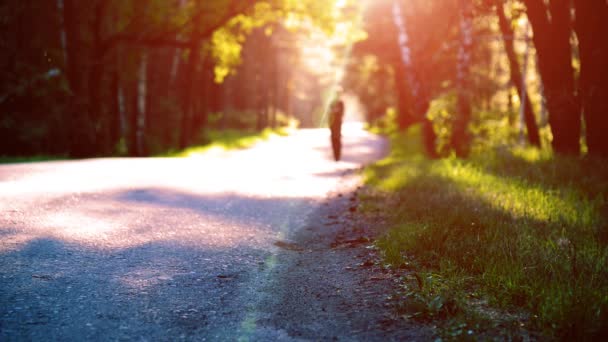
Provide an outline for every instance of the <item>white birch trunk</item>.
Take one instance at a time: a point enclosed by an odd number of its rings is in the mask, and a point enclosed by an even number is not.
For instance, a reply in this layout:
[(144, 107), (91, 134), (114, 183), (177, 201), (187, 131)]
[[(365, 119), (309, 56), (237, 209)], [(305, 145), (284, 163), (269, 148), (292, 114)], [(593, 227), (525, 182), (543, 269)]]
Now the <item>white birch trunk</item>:
[(393, 21), (398, 31), (398, 42), (401, 59), (404, 66), (405, 67), (406, 77), (410, 86), (413, 97), (415, 98), (420, 95), (420, 85), (414, 74), (414, 68), (411, 51), (409, 35), (408, 34), (406, 19), (404, 15), (399, 1), (395, 0), (393, 3), (392, 13), (393, 17)]

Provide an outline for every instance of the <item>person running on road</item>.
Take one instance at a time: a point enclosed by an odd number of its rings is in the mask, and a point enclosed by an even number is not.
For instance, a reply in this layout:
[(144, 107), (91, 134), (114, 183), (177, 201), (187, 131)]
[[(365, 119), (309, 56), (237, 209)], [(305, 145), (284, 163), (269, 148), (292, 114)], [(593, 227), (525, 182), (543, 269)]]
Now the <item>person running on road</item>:
[(337, 161), (339, 161), (341, 157), (341, 128), (343, 120), (344, 112), (344, 104), (342, 100), (338, 98), (332, 104), (330, 108), (329, 119), (329, 125), (331, 133), (331, 142), (333, 151), (334, 159)]

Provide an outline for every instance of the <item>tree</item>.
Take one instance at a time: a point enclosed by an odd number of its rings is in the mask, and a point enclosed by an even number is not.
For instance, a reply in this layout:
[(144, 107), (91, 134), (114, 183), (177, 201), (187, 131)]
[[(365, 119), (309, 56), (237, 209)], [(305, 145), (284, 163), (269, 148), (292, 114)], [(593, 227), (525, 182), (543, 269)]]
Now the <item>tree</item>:
[(604, 135), (608, 130), (608, 4), (602, 0), (575, 0), (574, 5), (576, 12), (575, 28), (579, 43), (581, 70), (579, 85), (579, 92), (586, 125), (586, 141), (591, 155), (608, 157), (608, 140)]
[[(520, 67), (517, 58), (514, 47), (515, 34), (505, 13), (503, 1), (497, 0), (495, 2), (495, 11), (499, 21), (499, 25), (503, 40), (505, 49), (509, 62), (511, 83), (515, 85), (517, 91), (520, 96), (524, 106), (524, 116), (527, 132), (528, 141), (531, 145), (539, 147), (541, 146), (540, 138), (538, 128), (527, 89), (523, 87), (525, 81), (520, 71)], [(522, 98), (521, 94), (525, 94)]]
[(575, 92), (575, 75), (572, 63), (572, 51), (570, 43), (572, 25), (571, 20), (571, 9), (569, 0), (552, 0), (548, 5), (542, 0), (525, 0), (528, 16), (534, 31), (534, 43), (537, 51), (539, 71), (542, 79), (549, 116), (549, 120), (553, 136), (552, 146), (557, 153), (575, 155), (580, 152), (580, 135), (581, 119), (579, 101)]
[[(398, 45), (407, 83), (410, 89), (411, 109), (413, 116), (423, 124), (423, 139), (428, 154), (433, 157), (437, 156), (435, 143), (436, 137), (433, 126), (433, 122), (426, 116), (433, 96), (440, 88), (439, 84), (445, 79), (437, 60), (437, 52), (441, 51), (441, 41), (437, 36), (447, 33), (440, 28), (447, 29), (444, 25), (436, 26), (437, 30), (428, 30), (429, 26), (436, 24), (433, 20), (423, 23), (429, 16), (412, 16), (404, 15), (400, 2), (396, 0), (393, 4), (392, 14), (395, 25), (398, 31)], [(422, 8), (429, 12), (438, 8), (433, 5), (426, 4), (422, 5), (418, 4), (418, 9), (423, 13)], [(417, 37), (418, 44), (412, 43), (412, 37)], [(414, 26), (416, 29), (415, 34), (412, 33)], [(446, 5), (443, 10), (451, 7)]]
[(470, 70), (472, 57), (473, 41), (473, 5), (471, 0), (459, 0), (460, 24), (460, 33), (458, 57), (456, 81), (457, 89), (457, 111), (454, 116), (453, 121), (453, 129), (450, 141), (452, 147), (459, 157), (467, 157), (470, 145), (470, 136), (468, 130), (468, 126), (471, 116), (471, 101)]

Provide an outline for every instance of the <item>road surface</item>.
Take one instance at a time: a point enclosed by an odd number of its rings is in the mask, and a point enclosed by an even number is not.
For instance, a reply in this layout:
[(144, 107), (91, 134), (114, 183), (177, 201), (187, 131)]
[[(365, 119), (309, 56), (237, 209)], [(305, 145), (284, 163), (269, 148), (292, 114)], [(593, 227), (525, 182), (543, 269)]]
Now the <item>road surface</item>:
[[(288, 137), (276, 137), (246, 150), (226, 151), (218, 150), (193, 158), (97, 159), (4, 165), (0, 167), (0, 340), (293, 340), (293, 333), (267, 317), (288, 293), (274, 296), (274, 288), (290, 288), (296, 284), (285, 284), (285, 250), (294, 249), (291, 238), (316, 219), (329, 194), (344, 190), (343, 175), (379, 158), (387, 148), (383, 138), (365, 132), (359, 124), (348, 124), (344, 130), (344, 157), (338, 164), (331, 159), (328, 130), (301, 130)], [(333, 332), (326, 332), (306, 338), (323, 339)]]

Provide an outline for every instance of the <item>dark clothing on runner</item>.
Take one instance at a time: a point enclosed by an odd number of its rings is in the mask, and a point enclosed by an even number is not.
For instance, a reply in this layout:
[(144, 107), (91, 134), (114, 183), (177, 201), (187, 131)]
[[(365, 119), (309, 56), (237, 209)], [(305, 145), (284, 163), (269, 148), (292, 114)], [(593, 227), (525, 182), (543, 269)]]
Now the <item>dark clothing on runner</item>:
[(341, 128), (343, 120), (344, 112), (344, 104), (340, 99), (332, 104), (330, 111), (329, 122), (331, 133), (331, 140), (334, 158), (336, 161), (340, 160), (341, 154)]

